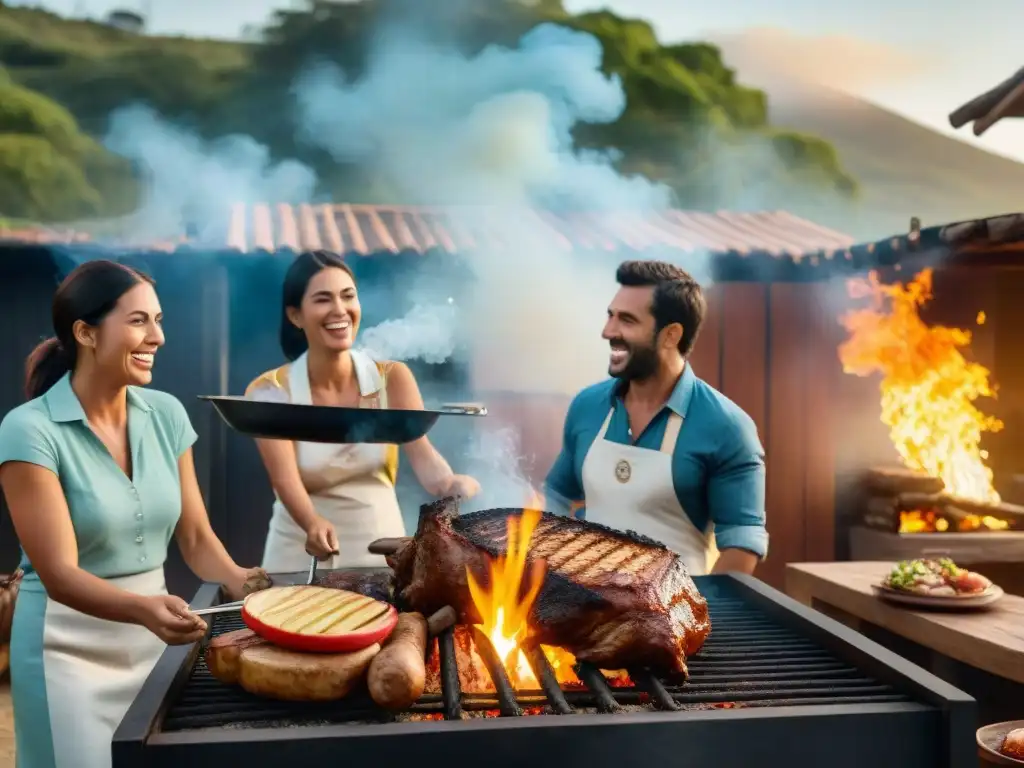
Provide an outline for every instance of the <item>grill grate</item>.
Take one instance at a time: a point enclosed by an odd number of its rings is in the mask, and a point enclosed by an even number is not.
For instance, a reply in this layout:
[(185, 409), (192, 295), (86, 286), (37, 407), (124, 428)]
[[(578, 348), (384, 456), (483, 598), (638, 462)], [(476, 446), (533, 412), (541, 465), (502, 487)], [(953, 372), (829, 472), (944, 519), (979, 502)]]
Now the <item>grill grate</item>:
[[(641, 670), (629, 670), (635, 687), (611, 686), (597, 669), (583, 663), (575, 670), (586, 689), (552, 689), (543, 654), (529, 654), (537, 679), (551, 691), (550, 696), (542, 690), (512, 692), (507, 680), (496, 682), (494, 693), (465, 693), (457, 690), (457, 675), (445, 674), (445, 667), (453, 668), (454, 657), (451, 629), (439, 642), (444, 693), (425, 695), (405, 713), (393, 714), (382, 711), (364, 694), (356, 694), (337, 702), (307, 704), (271, 701), (214, 680), (200, 653), (189, 678), (166, 713), (161, 730), (165, 732), (202, 728), (294, 726), (349, 722), (367, 723), (414, 719), (453, 719), (474, 715), (565, 714), (583, 711), (674, 709), (905, 702), (911, 699), (840, 661), (813, 642), (773, 620), (740, 598), (708, 598), (713, 630), (701, 652), (687, 661), (691, 677), (685, 684), (668, 684)], [(216, 635), (244, 627), (235, 613), (215, 616), (212, 632)]]

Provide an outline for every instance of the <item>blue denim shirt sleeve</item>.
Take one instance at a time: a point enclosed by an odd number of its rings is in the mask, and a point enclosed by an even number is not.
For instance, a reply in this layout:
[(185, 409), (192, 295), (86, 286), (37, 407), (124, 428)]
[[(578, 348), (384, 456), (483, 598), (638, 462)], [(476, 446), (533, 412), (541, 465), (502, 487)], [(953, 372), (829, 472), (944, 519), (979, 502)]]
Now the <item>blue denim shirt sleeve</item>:
[(768, 550), (768, 535), (766, 530), (765, 499), (766, 474), (763, 448), (757, 435), (756, 424), (743, 413), (718, 450), (715, 464), (709, 474), (707, 494), (710, 519), (714, 522), (717, 549), (743, 549), (764, 558)]
[(550, 511), (566, 514), (569, 512), (569, 503), (583, 500), (583, 491), (577, 471), (575, 425), (579, 417), (580, 404), (577, 396), (568, 408), (563, 429), (562, 447), (545, 480), (545, 491), (548, 496)]

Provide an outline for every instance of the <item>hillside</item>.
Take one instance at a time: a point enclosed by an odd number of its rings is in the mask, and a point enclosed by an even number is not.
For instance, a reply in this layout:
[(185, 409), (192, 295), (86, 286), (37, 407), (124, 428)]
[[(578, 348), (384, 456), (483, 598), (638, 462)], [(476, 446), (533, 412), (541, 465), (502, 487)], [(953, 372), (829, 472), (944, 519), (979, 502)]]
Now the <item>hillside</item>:
[[(604, 47), (605, 68), (622, 75), (630, 106), (614, 124), (583, 129), (576, 137), (585, 146), (622, 149), (621, 168), (670, 182), (681, 205), (700, 208), (784, 208), (868, 241), (907, 230), (911, 215), (920, 217), (924, 226), (1024, 209), (1024, 166), (938, 133), (854, 97), (819, 86), (784, 81), (761, 72), (733, 71), (712, 45), (661, 45), (648, 24), (602, 12), (571, 16), (554, 0), (539, 5), (542, 16), (597, 35)], [(74, 120), (88, 135), (103, 136), (111, 111), (139, 100), (209, 138), (242, 131), (268, 145), (276, 158), (297, 157), (315, 168), (323, 184), (322, 194), (359, 201), (373, 187), (389, 198), (397, 196), (386, 183), (352, 167), (342, 167), (295, 141), (288, 99), (292, 79), (311, 54), (345, 53), (337, 62), (359, 71), (362, 45), (337, 46), (338, 39), (364, 41), (367, 4), (329, 5), (315, 20), (310, 7), (283, 12), (258, 44), (137, 36), (96, 23), (66, 19), (38, 9), (0, 6), (0, 63), (13, 82), (48, 96), (71, 113), (69, 118), (34, 120), (31, 135), (53, 133), (48, 127)], [(89, 187), (79, 197), (57, 173), (37, 182), (43, 188), (21, 204), (2, 203), (0, 215), (58, 220), (98, 205)], [(131, 195), (111, 169), (100, 171), (77, 159), (104, 203), (98, 210), (120, 215)], [(473, 23), (475, 44), (516, 34), (485, 13)], [(38, 168), (55, 165), (24, 162), (17, 168), (8, 163), (0, 193), (11, 193)], [(822, 188), (842, 189), (855, 183), (857, 195), (822, 194)], [(0, 134), (27, 133), (12, 127), (10, 108)], [(708, 149), (707, 128), (725, 127)], [(535, 17), (518, 20), (522, 29), (536, 22)], [(13, 147), (23, 138), (12, 136), (4, 140)]]
[(775, 125), (817, 135), (830, 142), (837, 149), (842, 164), (860, 182), (860, 199), (839, 209), (814, 209), (813, 205), (798, 206), (819, 221), (863, 239), (876, 239), (907, 230), (911, 216), (920, 217), (923, 227), (1024, 209), (1024, 165), (941, 134), (853, 96), (812, 85), (778, 82), (764, 85), (769, 95), (770, 121)]
[[(857, 180), (844, 170), (832, 146), (811, 134), (782, 131), (769, 123), (766, 94), (741, 82), (715, 47), (701, 43), (663, 45), (649, 23), (603, 11), (571, 15), (558, 0), (480, 2), (459, 0), (429, 9), (414, 0), (365, 0), (343, 3), (309, 0), (279, 9), (257, 42), (243, 44), (132, 35), (97, 23), (65, 19), (40, 10), (0, 6), (0, 63), (14, 83), (40, 93), (67, 110), (85, 133), (103, 138), (115, 111), (139, 103), (188, 132), (192, 165), (202, 165), (203, 142), (237, 135), (268, 162), (298, 161), (317, 177), (316, 196), (360, 202), (407, 202), (427, 196), (436, 204), (449, 202), (438, 184), (424, 189), (401, 178), (410, 168), (387, 167), (400, 152), (343, 156), (340, 139), (363, 129), (368, 147), (384, 141), (376, 127), (351, 124), (368, 109), (382, 125), (402, 126), (407, 132), (395, 149), (417, 146), (427, 137), (406, 127), (434, 124), (433, 136), (457, 136), (475, 107), (466, 102), (466, 80), (472, 72), (474, 104), (481, 105), (513, 91), (554, 94), (548, 134), (559, 134), (559, 153), (574, 145), (589, 157), (610, 157), (622, 173), (643, 175), (669, 186), (681, 206), (708, 209), (727, 207), (750, 188), (758, 190), (740, 208), (796, 194), (842, 201), (856, 196)], [(315, 62), (340, 69), (336, 83), (355, 81), (361, 103), (340, 110), (324, 107), (330, 122), (311, 131), (309, 104), (335, 105), (347, 98), (344, 88), (332, 86), (300, 106), (299, 80), (310, 89), (309, 66)], [(143, 149), (119, 147), (152, 185), (159, 186), (157, 163), (145, 154), (165, 122), (143, 136), (146, 127), (120, 131)], [(402, 18), (406, 35), (424, 17), (416, 63), (404, 47), (389, 47), (382, 58), (381, 27)], [(0, 200), (0, 215), (12, 216), (26, 207), (17, 200)], [(371, 90), (398, 69), (404, 74), (379, 94)], [(40, 214), (47, 221), (67, 219), (67, 206)], [(454, 66), (461, 74), (439, 70), (427, 76), (423, 67)], [(20, 182), (0, 182), (0, 192), (16, 193)], [(120, 214), (122, 205), (108, 206), (105, 194), (100, 209)], [(396, 88), (411, 88), (405, 98), (392, 98)], [(481, 129), (498, 131), (505, 122)], [(560, 199), (566, 185), (550, 195)]]
[(98, 135), (105, 131), (107, 114), (131, 100), (142, 100), (162, 112), (189, 119), (216, 107), (232, 88), (238, 76), (249, 68), (252, 46), (214, 41), (134, 35), (96, 22), (66, 19), (42, 9), (0, 6), (0, 63), (18, 83), (40, 92), (60, 103), (74, 115), (83, 129)]

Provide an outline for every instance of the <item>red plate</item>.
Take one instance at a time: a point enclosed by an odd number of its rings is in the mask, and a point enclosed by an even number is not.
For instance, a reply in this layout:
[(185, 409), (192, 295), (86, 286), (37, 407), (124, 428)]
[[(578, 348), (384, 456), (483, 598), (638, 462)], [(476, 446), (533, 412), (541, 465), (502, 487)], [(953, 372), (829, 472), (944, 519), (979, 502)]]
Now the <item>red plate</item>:
[(394, 606), (353, 592), (316, 586), (273, 587), (246, 596), (241, 612), (242, 620), (251, 630), (273, 644), (295, 651), (327, 653), (342, 653), (360, 650), (388, 638), (397, 623), (398, 615)]

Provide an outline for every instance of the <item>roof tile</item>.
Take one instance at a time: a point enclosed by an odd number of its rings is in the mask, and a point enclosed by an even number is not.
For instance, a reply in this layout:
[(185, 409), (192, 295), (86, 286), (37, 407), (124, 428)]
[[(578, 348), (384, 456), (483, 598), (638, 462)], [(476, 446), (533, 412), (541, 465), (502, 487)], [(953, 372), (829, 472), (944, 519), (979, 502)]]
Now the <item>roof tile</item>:
[(233, 205), (226, 247), (243, 252), (326, 248), (343, 253), (366, 255), (383, 252), (426, 252), (437, 249), (453, 254), (521, 242), (525, 231), (561, 250), (638, 251), (669, 248), (687, 252), (733, 253), (746, 254), (759, 253), (796, 258), (852, 247), (853, 238), (784, 212), (704, 212), (673, 210), (656, 211), (558, 212), (531, 210), (502, 211), (484, 207), (447, 208), (359, 205), (351, 204), (301, 206), (259, 204), (251, 206)]

